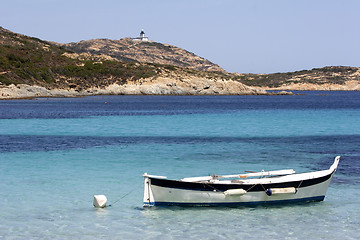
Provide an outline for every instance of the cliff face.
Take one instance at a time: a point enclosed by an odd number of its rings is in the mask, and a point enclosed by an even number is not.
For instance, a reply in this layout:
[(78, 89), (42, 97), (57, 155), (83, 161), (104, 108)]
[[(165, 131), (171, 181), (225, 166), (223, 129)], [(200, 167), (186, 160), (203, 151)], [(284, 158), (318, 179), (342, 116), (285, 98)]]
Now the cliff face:
[(204, 71), (214, 71), (225, 72), (221, 67), (209, 61), (183, 49), (171, 45), (154, 42), (133, 41), (129, 38), (126, 38), (119, 40), (99, 39), (82, 41), (75, 43), (71, 43), (60, 45), (67, 49), (79, 53), (89, 53), (98, 55), (101, 54), (109, 56), (120, 61), (129, 62), (155, 63), (165, 65), (170, 65)]

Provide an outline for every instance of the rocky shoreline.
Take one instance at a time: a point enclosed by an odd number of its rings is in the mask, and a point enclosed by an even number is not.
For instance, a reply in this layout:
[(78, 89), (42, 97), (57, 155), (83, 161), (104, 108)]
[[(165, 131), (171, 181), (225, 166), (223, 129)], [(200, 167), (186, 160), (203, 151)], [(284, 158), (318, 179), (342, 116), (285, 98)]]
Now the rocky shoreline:
[[(225, 80), (189, 77), (185, 78), (180, 78), (158, 77), (159, 78), (144, 79), (120, 85), (115, 83), (104, 87), (93, 87), (81, 90), (70, 88), (47, 88), (42, 86), (22, 84), (5, 86), (0, 86), (0, 100), (19, 99), (28, 99), (40, 97), (77, 97), (101, 95), (293, 95), (292, 91), (360, 91), (360, 85), (358, 81), (346, 81), (344, 85), (336, 84), (290, 84), (275, 88), (263, 87), (250, 87), (236, 81), (230, 80)], [(276, 93), (270, 91), (277, 91)]]
[[(162, 77), (154, 79), (143, 79), (121, 85), (115, 83), (102, 88), (98, 87), (93, 87), (85, 89), (79, 90), (68, 88), (64, 89), (56, 88), (50, 89), (40, 86), (32, 86), (25, 84), (12, 85), (0, 87), (0, 99), (18, 99), (25, 98), (48, 97), (75, 97), (101, 95), (265, 95), (269, 94), (266, 90), (249, 87), (236, 81), (228, 80), (222, 80), (202, 78), (187, 78), (177, 79)], [(291, 93), (282, 93), (286, 95)]]

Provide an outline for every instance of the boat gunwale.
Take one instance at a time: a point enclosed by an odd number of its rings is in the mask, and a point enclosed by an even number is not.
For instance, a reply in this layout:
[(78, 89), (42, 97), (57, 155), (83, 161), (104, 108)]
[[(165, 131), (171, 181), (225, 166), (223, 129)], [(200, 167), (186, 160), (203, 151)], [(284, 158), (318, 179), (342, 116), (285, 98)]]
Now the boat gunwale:
[(335, 170), (325, 175), (313, 178), (300, 179), (293, 181), (286, 181), (270, 183), (230, 183), (232, 184), (224, 183), (196, 182), (186, 182), (177, 180), (165, 179), (161, 179), (149, 177), (151, 184), (155, 186), (162, 187), (180, 189), (188, 190), (205, 191), (225, 191), (230, 189), (234, 189), (241, 188), (247, 191), (264, 191), (264, 189), (273, 188), (295, 187), (296, 189), (309, 186), (315, 185), (323, 182), (331, 178), (335, 171)]

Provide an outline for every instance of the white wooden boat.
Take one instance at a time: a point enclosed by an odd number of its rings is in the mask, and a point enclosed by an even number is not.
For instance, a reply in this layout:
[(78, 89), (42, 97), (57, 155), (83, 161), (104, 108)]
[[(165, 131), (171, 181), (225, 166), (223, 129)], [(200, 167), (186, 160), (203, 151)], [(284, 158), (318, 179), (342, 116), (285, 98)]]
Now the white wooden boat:
[(332, 178), (337, 168), (341, 156), (337, 156), (330, 168), (326, 170), (296, 174), (294, 170), (290, 169), (284, 170), (230, 175), (218, 175), (199, 177), (184, 178), (180, 180), (170, 180), (163, 176), (159, 176), (144, 174), (144, 196), (143, 207), (154, 206), (234, 206), (248, 205), (271, 204), (278, 204), (295, 202), (318, 201), (323, 201)]

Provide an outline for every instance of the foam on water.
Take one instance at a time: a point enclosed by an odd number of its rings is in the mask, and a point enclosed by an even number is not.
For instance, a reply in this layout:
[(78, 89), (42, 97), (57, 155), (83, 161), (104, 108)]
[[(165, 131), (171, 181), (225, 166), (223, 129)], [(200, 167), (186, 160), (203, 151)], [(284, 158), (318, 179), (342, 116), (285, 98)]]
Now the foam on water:
[[(24, 100), (0, 102), (0, 194), (3, 206), (0, 212), (0, 238), (9, 239), (181, 239), (261, 239), (358, 239), (359, 215), (360, 143), (360, 93), (330, 93), (320, 98), (315, 92), (304, 96), (272, 96), (194, 97), (113, 96), (76, 99), (42, 99), (34, 101)], [(141, 176), (144, 172), (178, 178), (211, 174), (230, 174), (251, 170), (255, 171), (294, 168), (297, 172), (327, 169), (336, 155), (342, 155), (339, 167), (330, 186), (324, 202), (307, 204), (246, 208), (164, 208), (142, 209), (143, 181)], [(93, 209), (92, 198), (94, 194), (105, 194), (113, 206), (105, 209)], [(109, 103), (105, 106), (104, 99)]]

